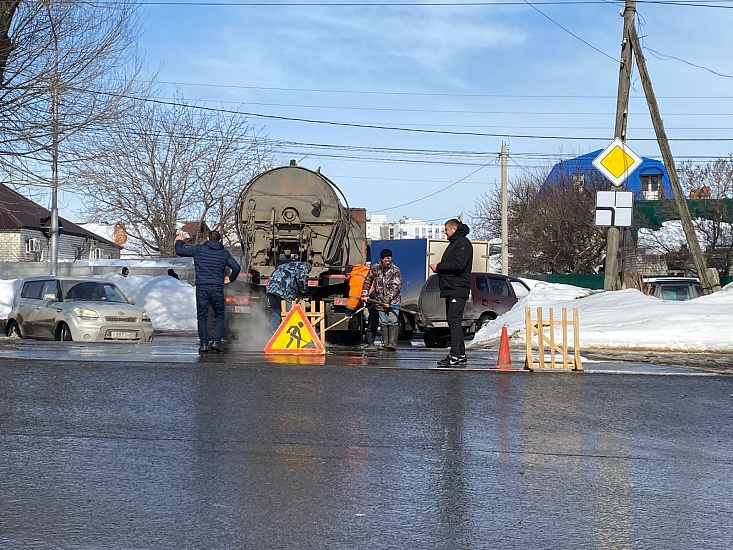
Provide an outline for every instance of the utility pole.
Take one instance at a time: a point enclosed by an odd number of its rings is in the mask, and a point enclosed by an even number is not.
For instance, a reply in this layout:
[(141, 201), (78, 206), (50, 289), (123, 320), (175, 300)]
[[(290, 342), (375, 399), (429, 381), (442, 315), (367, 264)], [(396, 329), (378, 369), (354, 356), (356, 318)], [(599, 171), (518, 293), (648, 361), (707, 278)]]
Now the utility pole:
[(692, 220), (679, 179), (661, 116), (636, 30), (633, 26), (630, 37), (632, 42), (632, 47), (639, 71), (642, 83), (664, 164), (667, 170), (674, 195), (674, 199), (679, 213), (689, 249), (705, 294), (710, 294), (720, 289), (720, 284), (717, 270), (708, 268), (693, 226)]
[(58, 98), (59, 76), (59, 59), (58, 38), (54, 20), (50, 5), (51, 0), (44, 0), (43, 4), (48, 14), (54, 43), (54, 56), (53, 79), (51, 90), (51, 112), (52, 158), (51, 202), (50, 255), (50, 263), (51, 275), (56, 276), (58, 271), (59, 224), (57, 196), (58, 192), (58, 170), (59, 136)]
[(508, 146), (502, 142), (501, 151), (501, 244), (502, 274), (507, 276), (509, 272), (508, 249), (508, 185), (507, 176), (508, 154)]
[[(636, 0), (626, 0), (623, 16), (624, 22), (617, 99), (617, 104), (615, 124), (615, 137), (625, 142), (628, 116), (628, 109), (632, 67), (632, 52), (631, 33), (634, 29), (635, 19)], [(618, 275), (619, 271), (618, 257), (619, 245), (619, 228), (611, 226), (607, 231), (606, 259), (604, 269), (604, 290), (620, 290), (621, 282)]]

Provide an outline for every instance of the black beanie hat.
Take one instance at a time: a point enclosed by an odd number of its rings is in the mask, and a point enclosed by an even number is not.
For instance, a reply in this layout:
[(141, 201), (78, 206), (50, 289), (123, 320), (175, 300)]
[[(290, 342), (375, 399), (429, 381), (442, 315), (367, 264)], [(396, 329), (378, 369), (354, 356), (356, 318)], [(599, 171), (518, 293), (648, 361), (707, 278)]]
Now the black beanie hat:
[(386, 257), (392, 257), (392, 251), (389, 249), (382, 249), (380, 253), (380, 259), (384, 259)]

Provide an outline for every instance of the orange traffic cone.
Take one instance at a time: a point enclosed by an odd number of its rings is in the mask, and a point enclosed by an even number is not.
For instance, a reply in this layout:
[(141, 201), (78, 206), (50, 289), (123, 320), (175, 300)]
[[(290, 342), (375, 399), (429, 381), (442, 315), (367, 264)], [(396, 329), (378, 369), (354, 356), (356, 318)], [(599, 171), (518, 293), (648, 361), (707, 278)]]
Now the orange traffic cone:
[(510, 350), (509, 346), (508, 335), (506, 326), (502, 326), (502, 331), (497, 364), (490, 368), (490, 370), (513, 371), (520, 370), (511, 364)]

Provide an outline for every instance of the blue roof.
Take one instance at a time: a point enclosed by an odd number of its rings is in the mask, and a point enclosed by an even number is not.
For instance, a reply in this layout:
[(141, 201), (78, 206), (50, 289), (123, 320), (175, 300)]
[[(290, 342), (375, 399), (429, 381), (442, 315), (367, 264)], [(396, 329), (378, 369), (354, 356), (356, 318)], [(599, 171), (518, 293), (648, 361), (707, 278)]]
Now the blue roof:
[[(556, 182), (570, 179), (574, 173), (582, 173), (594, 178), (602, 178), (606, 181), (605, 177), (592, 165), (593, 160), (604, 150), (600, 149), (593, 152), (555, 164), (545, 180), (543, 186), (551, 185)], [(635, 199), (642, 199), (642, 189), (640, 176), (644, 174), (662, 174), (663, 198), (669, 199), (674, 197), (666, 169), (661, 161), (642, 157), (642, 163), (628, 178), (623, 185), (623, 189), (634, 193)]]

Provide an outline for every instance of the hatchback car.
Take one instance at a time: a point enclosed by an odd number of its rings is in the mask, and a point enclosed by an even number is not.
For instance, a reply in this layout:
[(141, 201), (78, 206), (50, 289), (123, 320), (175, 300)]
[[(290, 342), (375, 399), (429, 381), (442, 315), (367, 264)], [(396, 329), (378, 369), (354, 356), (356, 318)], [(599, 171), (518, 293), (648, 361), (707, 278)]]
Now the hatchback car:
[[(511, 309), (517, 301), (528, 294), (530, 290), (524, 282), (517, 278), (491, 273), (471, 273), (471, 287), (462, 322), (464, 334), (468, 336), (475, 334), (481, 327)], [(418, 312), (416, 319), (417, 326), (423, 334), (423, 339), (426, 347), (444, 347), (451, 340), (445, 313), (445, 299), (441, 298), (437, 275), (431, 275), (423, 286), (420, 293)]]
[(120, 289), (111, 281), (94, 278), (39, 276), (24, 279), (13, 300), (6, 324), (6, 336), (50, 340), (103, 342), (116, 341), (150, 342), (153, 338), (153, 326), (146, 311), (126, 298)]
[(649, 295), (666, 300), (683, 301), (693, 299), (703, 295), (703, 291), (699, 279), (692, 277), (669, 277), (650, 277), (644, 279), (644, 290)]

